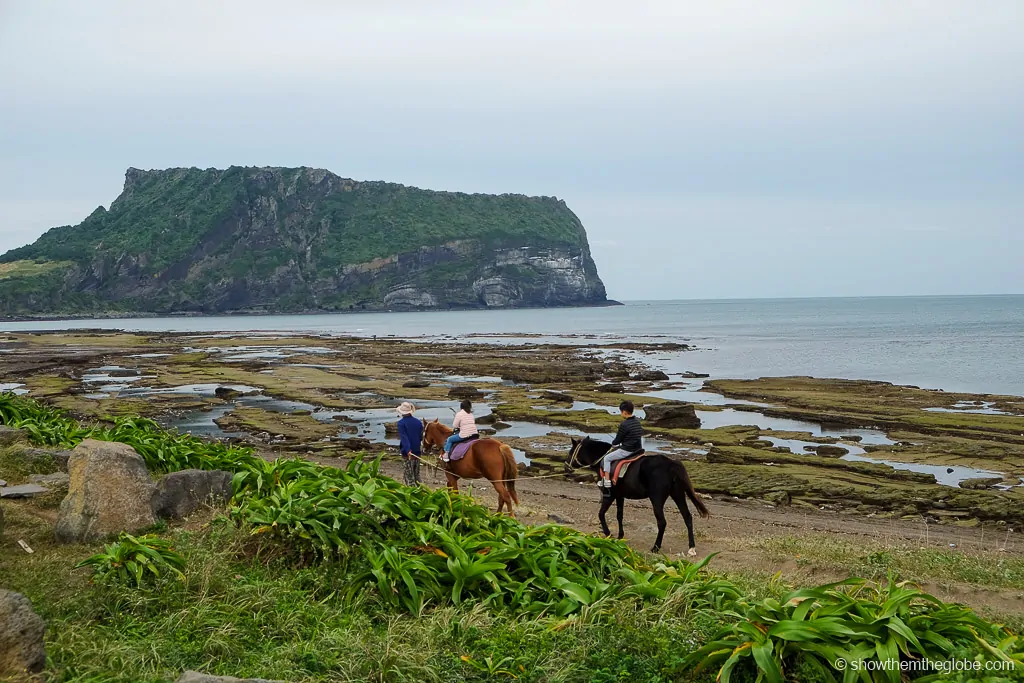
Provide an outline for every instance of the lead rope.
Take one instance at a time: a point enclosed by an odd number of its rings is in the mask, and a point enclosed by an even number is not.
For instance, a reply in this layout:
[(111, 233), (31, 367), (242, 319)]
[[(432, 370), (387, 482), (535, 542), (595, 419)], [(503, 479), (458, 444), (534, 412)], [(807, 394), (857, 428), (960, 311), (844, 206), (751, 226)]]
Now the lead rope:
[[(539, 475), (527, 477), (519, 477), (511, 479), (488, 480), (494, 483), (502, 483), (561, 477), (564, 477), (577, 471), (580, 468), (574, 466), (579, 452), (583, 442), (581, 440), (570, 453), (570, 458), (566, 464), (570, 472), (564, 472), (554, 473), (547, 475)], [(432, 469), (434, 475), (432, 482), (437, 483), (437, 476), (438, 470), (459, 480), (470, 480), (435, 464), (425, 459), (421, 456), (416, 456), (422, 464)], [(428, 444), (424, 441), (421, 447), (422, 452), (426, 452), (434, 446)]]

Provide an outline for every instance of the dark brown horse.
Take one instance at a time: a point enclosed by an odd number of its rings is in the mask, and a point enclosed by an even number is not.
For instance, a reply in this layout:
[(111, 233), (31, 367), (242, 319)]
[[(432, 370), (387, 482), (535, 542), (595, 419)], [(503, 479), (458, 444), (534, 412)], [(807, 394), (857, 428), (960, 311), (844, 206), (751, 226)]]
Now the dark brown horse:
[[(518, 505), (519, 501), (515, 487), (517, 468), (513, 451), (506, 445), (495, 439), (481, 438), (472, 443), (462, 459), (445, 464), (445, 470), (448, 488), (458, 491), (458, 479), (469, 479), (486, 478), (491, 482), (499, 496), (497, 512), (501, 512), (504, 506), (514, 516), (513, 503)], [(453, 430), (437, 420), (430, 422), (424, 420), (423, 453), (436, 446), (440, 451)]]
[[(610, 496), (605, 497), (599, 511), (599, 517), (604, 535), (612, 535), (604, 516), (614, 500), (617, 505), (618, 539), (624, 538), (623, 521), (624, 498), (637, 499), (650, 498), (658, 525), (658, 535), (651, 552), (658, 552), (661, 547), (666, 526), (664, 506), (669, 497), (675, 502), (684, 520), (687, 530), (690, 556), (696, 556), (692, 517), (687, 505), (688, 497), (702, 518), (707, 518), (710, 513), (692, 486), (685, 468), (682, 464), (663, 455), (655, 453), (646, 455), (630, 465), (624, 477), (612, 487)], [(581, 441), (573, 440), (568, 464), (571, 469), (582, 467), (598, 468), (604, 455), (610, 450), (611, 444), (586, 437)]]

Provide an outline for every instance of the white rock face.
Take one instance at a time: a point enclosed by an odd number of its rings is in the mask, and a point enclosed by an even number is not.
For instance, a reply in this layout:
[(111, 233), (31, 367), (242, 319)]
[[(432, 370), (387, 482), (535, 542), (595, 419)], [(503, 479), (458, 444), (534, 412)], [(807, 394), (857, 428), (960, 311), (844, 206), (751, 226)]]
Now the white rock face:
[(385, 306), (408, 306), (424, 308), (434, 308), (438, 306), (436, 297), (429, 293), (413, 287), (403, 287), (392, 291), (387, 294), (384, 299)]

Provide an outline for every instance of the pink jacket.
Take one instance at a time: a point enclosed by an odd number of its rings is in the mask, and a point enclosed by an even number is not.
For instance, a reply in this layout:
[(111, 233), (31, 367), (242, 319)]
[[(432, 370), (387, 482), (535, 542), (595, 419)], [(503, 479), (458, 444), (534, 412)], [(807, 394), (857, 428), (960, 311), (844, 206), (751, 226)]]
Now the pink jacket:
[(478, 434), (474, 416), (470, 413), (460, 410), (456, 415), (453, 424), (453, 429), (458, 431), (459, 437), (464, 439)]

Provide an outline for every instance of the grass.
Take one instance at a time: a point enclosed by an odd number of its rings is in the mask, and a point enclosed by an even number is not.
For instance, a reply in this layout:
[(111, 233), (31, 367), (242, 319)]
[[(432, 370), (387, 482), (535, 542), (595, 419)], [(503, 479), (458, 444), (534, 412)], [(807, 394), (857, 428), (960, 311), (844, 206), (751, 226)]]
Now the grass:
[(47, 645), (53, 681), (170, 681), (187, 668), (225, 675), (266, 677), (301, 683), (308, 681), (486, 681), (512, 678), (488, 673), (500, 663), (523, 681), (662, 681), (680, 674), (679, 659), (718, 625), (713, 615), (688, 612), (685, 602), (670, 599), (639, 610), (623, 603), (607, 621), (581, 618), (557, 630), (551, 622), (492, 613), (477, 606), (439, 607), (418, 618), (393, 612), (370, 593), (351, 591), (343, 565), (295, 566), (284, 560), (255, 558), (251, 537), (218, 517), (204, 530), (171, 532), (175, 547), (188, 558), (184, 581), (167, 578), (149, 592), (88, 582), (89, 571), (68, 569), (100, 546), (50, 546), (47, 525), (15, 505), (8, 522), (13, 534), (29, 538), (38, 551), (31, 556), (4, 551), (0, 564), (8, 587), (26, 594), (49, 624)]
[(31, 260), (21, 260), (4, 263), (0, 263), (0, 280), (34, 276), (69, 267), (74, 265), (71, 261), (47, 261), (39, 262)]
[[(762, 539), (752, 545), (778, 559), (797, 557), (816, 564), (845, 570), (854, 576), (883, 577), (891, 570), (915, 581), (949, 581), (979, 586), (1003, 588), (1024, 591), (1024, 558), (1017, 556), (1002, 556), (998, 553), (915, 547), (907, 544), (878, 544), (865, 547), (863, 543), (854, 544), (827, 537), (776, 536)], [(994, 533), (993, 548), (999, 548), (999, 542)]]

